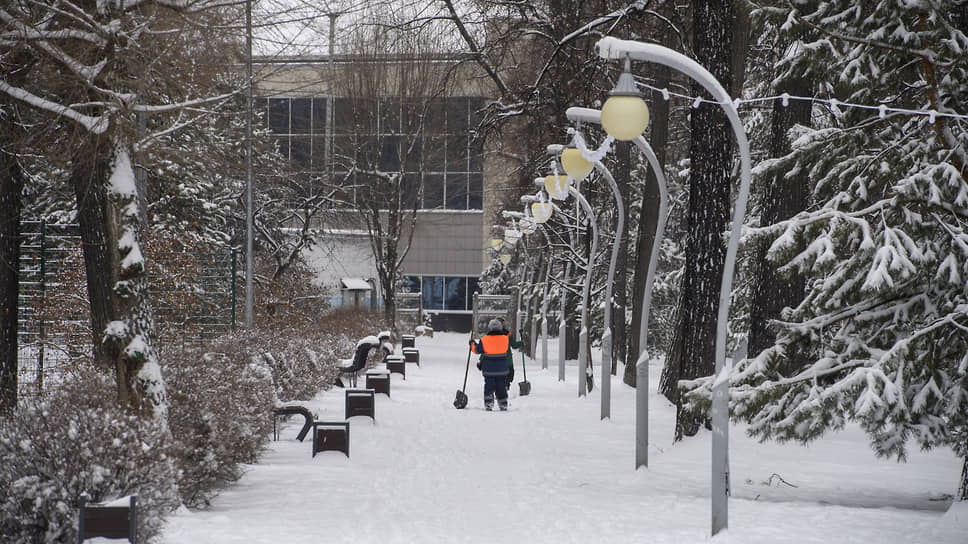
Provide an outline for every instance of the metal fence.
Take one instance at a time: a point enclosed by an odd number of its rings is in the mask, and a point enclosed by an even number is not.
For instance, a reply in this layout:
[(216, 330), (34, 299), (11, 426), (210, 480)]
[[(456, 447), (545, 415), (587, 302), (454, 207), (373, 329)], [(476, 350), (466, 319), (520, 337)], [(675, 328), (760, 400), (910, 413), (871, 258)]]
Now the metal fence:
[[(18, 316), (18, 366), (21, 397), (43, 393), (45, 382), (58, 377), (76, 361), (90, 356), (92, 339), (84, 262), (77, 224), (51, 224), (41, 221), (23, 221), (21, 227), (20, 286)], [(157, 337), (160, 344), (184, 346), (196, 344), (229, 331), (235, 324), (237, 260), (235, 253), (229, 248), (205, 250), (183, 248), (178, 252), (166, 254), (163, 261), (149, 267), (149, 291), (154, 309)]]

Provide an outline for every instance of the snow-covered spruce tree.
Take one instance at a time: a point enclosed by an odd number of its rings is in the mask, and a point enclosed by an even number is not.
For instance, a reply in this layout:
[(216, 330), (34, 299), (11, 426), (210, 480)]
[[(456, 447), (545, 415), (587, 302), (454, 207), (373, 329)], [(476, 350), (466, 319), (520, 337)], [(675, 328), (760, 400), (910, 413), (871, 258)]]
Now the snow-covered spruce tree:
[[(782, 316), (775, 345), (737, 364), (731, 376), (732, 417), (750, 422), (749, 433), (764, 439), (809, 441), (855, 420), (869, 435), (876, 455), (903, 458), (911, 440), (923, 448), (950, 447), (963, 456), (968, 454), (968, 160), (968, 121), (946, 115), (968, 113), (968, 20), (963, 3), (935, 0), (914, 3), (876, 2), (859, 4), (846, 1), (778, 3), (768, 9), (782, 29), (801, 35), (805, 25), (813, 37), (795, 58), (787, 59), (789, 69), (820, 82), (819, 94), (851, 103), (873, 105), (873, 110), (830, 104), (825, 125), (802, 129), (790, 152), (773, 166), (792, 172), (806, 172), (814, 189), (814, 207), (776, 225), (759, 227), (754, 234), (774, 238), (769, 254), (773, 261), (806, 277), (807, 291), (802, 303)], [(710, 378), (683, 383), (692, 404), (708, 406)], [(795, 359), (803, 362), (784, 372), (784, 362)]]

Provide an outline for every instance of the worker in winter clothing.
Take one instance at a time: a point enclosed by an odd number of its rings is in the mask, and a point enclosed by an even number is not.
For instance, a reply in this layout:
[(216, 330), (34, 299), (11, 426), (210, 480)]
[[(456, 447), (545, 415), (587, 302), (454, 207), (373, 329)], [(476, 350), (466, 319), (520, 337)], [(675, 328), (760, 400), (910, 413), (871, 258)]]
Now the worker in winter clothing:
[(506, 411), (508, 407), (507, 378), (509, 370), (507, 360), (507, 355), (510, 349), (509, 343), (510, 339), (498, 319), (492, 319), (488, 324), (488, 333), (480, 338), (477, 342), (470, 340), (470, 345), (473, 352), (482, 355), (478, 367), (482, 372), (484, 379), (484, 397), (485, 409), (489, 411), (493, 410), (495, 395), (501, 411)]

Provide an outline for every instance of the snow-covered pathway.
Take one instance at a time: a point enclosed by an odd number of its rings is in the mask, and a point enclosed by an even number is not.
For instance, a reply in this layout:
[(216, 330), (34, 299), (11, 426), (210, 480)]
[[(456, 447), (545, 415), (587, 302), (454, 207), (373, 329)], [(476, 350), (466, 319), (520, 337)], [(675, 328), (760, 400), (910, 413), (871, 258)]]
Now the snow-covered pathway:
[[(467, 387), (468, 409), (458, 411), (451, 405), (465, 373), (467, 336), (440, 332), (433, 338), (417, 338), (422, 366), (408, 365), (406, 380), (392, 374), (391, 398), (377, 394), (375, 423), (364, 417), (351, 418), (351, 458), (332, 451), (312, 457), (310, 439), (295, 441), (302, 417), (292, 418), (258, 464), (247, 467), (246, 476), (223, 491), (208, 511), (180, 511), (170, 519), (161, 540), (165, 544), (443, 543), (528, 542), (532, 543), (605, 542), (693, 543), (709, 541), (709, 433), (672, 445), (673, 408), (653, 391), (661, 367), (652, 365), (650, 468), (634, 472), (634, 390), (612, 378), (612, 418), (601, 422), (599, 390), (579, 399), (574, 362), (567, 368), (567, 382), (558, 382), (554, 352), (550, 369), (542, 371), (538, 361), (527, 360), (531, 396), (519, 397), (516, 383), (512, 389), (510, 413), (483, 411), (481, 378), (472, 365)], [(730, 530), (713, 541), (744, 543), (966, 543), (968, 511), (963, 507), (944, 515), (945, 494), (953, 494), (961, 463), (950, 451), (914, 452), (906, 465), (873, 458), (863, 434), (854, 429), (831, 435), (807, 448), (755, 443), (734, 425), (730, 437), (733, 497), (730, 501)], [(302, 402), (323, 420), (343, 418), (343, 391), (336, 388)], [(522, 379), (518, 354), (516, 382)]]

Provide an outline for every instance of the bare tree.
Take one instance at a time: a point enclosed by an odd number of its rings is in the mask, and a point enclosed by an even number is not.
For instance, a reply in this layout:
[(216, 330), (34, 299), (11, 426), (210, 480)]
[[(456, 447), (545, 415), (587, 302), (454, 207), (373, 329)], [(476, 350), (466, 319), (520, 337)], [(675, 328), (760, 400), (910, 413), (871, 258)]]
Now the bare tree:
[(74, 190), (84, 250), (96, 364), (115, 372), (118, 401), (139, 413), (164, 418), (167, 405), (165, 388), (155, 347), (152, 310), (148, 301), (144, 259), (141, 248), (142, 204), (134, 179), (133, 159), (136, 155), (137, 128), (136, 111), (169, 119), (167, 130), (175, 130), (190, 122), (190, 116), (180, 119), (177, 113), (214, 100), (209, 96), (193, 94), (201, 87), (188, 84), (196, 74), (189, 59), (204, 56), (206, 35), (201, 26), (192, 26), (187, 19), (205, 24), (214, 22), (226, 12), (212, 9), (218, 2), (173, 2), (158, 0), (124, 3), (74, 3), (55, 0), (41, 4), (17, 0), (0, 9), (3, 39), (0, 43), (0, 56), (6, 59), (24, 49), (38, 60), (22, 83), (6, 78), (0, 82), (0, 94), (45, 116), (45, 128), (63, 135), (48, 151), (47, 159), (64, 165)]
[(336, 178), (342, 197), (366, 230), (375, 262), (384, 304), (384, 314), (387, 325), (393, 328), (396, 305), (395, 292), (402, 264), (410, 248), (422, 196), (421, 178), (425, 163), (434, 160), (439, 134), (442, 130), (445, 85), (452, 60), (434, 53), (432, 27), (404, 30), (388, 23), (363, 27), (353, 41), (356, 45), (352, 62), (342, 67), (335, 83), (342, 107), (337, 109), (335, 156)]

